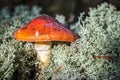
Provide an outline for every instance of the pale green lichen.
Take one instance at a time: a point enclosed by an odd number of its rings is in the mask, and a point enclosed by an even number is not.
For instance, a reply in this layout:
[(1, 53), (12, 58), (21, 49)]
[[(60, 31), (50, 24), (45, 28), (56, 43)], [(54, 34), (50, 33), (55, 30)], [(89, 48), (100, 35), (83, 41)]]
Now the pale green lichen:
[[(106, 3), (104, 3), (96, 9), (90, 9), (89, 16), (90, 17), (86, 17), (83, 21), (83, 19), (79, 20), (79, 24), (80, 23), (76, 29), (77, 29), (81, 30), (77, 33), (82, 37), (76, 42), (78, 43), (82, 46), (81, 47), (77, 47), (80, 55), (78, 55), (82, 57), (78, 60), (81, 61), (81, 67), (82, 67), (86, 70), (86, 74), (88, 74), (89, 75), (91, 79), (98, 80), (102, 79), (103, 80), (115, 80), (118, 78), (120, 79), (119, 72), (120, 74), (120, 68), (119, 70), (120, 63), (119, 65), (120, 59), (120, 24), (120, 11), (117, 11), (115, 7)], [(91, 57), (92, 55), (105, 56), (112, 56), (113, 58), (113, 60), (99, 59), (94, 59)]]
[[(81, 68), (82, 66), (86, 71), (85, 73), (89, 76), (90, 76), (91, 79), (98, 80), (102, 79), (103, 80), (116, 80), (117, 78), (120, 79), (119, 72), (120, 74), (120, 68), (119, 70), (120, 63), (119, 65), (120, 59), (120, 23), (120, 11), (117, 11), (115, 7), (106, 3), (104, 3), (96, 9), (95, 8), (91, 8), (89, 14), (90, 15), (83, 20), (82, 18), (83, 16), (80, 17), (78, 22), (75, 26), (72, 26), (72, 29), (76, 29), (74, 30), (77, 31), (81, 38), (75, 43), (79, 44), (77, 47), (77, 48), (79, 52), (79, 56), (80, 56), (79, 60), (81, 64)], [(92, 57), (93, 55), (104, 56), (112, 56), (113, 58), (113, 60), (99, 59), (95, 59)]]
[(55, 18), (61, 23), (65, 25), (66, 23), (65, 16), (56, 14), (56, 17)]
[(26, 6), (19, 6), (15, 8), (15, 12), (13, 13), (12, 13), (7, 9), (9, 8), (3, 8), (0, 12), (0, 44), (0, 80), (25, 80), (29, 79), (30, 80), (34, 78), (35, 73), (35, 57), (33, 45), (32, 43), (27, 43), (18, 41), (14, 39), (13, 35), (16, 29), (21, 26), (26, 24), (27, 23), (32, 19), (40, 15), (39, 11), (40, 13), (41, 8), (35, 6), (31, 9), (30, 9)]

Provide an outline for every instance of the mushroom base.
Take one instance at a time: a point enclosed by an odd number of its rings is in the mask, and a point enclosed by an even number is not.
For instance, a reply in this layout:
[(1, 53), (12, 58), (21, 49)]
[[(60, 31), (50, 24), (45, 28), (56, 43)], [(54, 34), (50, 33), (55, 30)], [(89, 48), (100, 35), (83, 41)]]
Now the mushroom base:
[(43, 68), (47, 66), (49, 62), (50, 58), (51, 48), (52, 43), (50, 42), (39, 42), (35, 43), (35, 48), (37, 52), (37, 60), (41, 62), (41, 64), (39, 64), (39, 68)]

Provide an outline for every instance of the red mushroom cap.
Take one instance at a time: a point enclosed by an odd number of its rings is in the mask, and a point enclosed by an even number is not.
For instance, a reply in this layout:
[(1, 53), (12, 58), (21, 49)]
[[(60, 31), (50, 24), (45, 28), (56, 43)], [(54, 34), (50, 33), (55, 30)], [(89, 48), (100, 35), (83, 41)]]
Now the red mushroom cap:
[(46, 15), (41, 15), (43, 16), (40, 16), (31, 21), (29, 24), (24, 27), (19, 28), (14, 34), (14, 37), (18, 40), (32, 42), (36, 42), (51, 41), (63, 41), (72, 42), (74, 41), (79, 37), (77, 36), (70, 30), (64, 27), (65, 26), (60, 23), (55, 19), (51, 17)]

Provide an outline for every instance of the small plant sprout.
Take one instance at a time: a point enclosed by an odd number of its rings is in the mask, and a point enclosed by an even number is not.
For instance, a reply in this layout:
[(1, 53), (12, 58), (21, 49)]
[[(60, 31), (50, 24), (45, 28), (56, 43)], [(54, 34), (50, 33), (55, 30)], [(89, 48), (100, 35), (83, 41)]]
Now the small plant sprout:
[(42, 15), (38, 17), (33, 20), (27, 25), (24, 27), (19, 28), (14, 34), (14, 36), (17, 40), (31, 42), (35, 42), (35, 49), (37, 52), (37, 58), (40, 62), (41, 60), (41, 64), (38, 64), (40, 65), (38, 66), (43, 68), (47, 66), (49, 61), (50, 56), (49, 56), (51, 52), (52, 41), (58, 41), (73, 42), (79, 37), (76, 35), (70, 30), (66, 28), (65, 27), (65, 26), (60, 23), (55, 19), (49, 16), (45, 15)]

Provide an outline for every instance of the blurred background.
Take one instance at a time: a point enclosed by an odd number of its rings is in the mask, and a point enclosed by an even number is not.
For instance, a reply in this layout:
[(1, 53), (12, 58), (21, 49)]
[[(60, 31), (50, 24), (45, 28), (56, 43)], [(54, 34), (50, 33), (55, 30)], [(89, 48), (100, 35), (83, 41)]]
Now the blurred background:
[(120, 0), (0, 0), (0, 9), (2, 9), (2, 8), (7, 6), (12, 11), (14, 11), (14, 8), (19, 5), (26, 5), (30, 7), (30, 8), (35, 5), (42, 7), (42, 13), (45, 14), (52, 16), (55, 16), (57, 14), (64, 15), (66, 17), (66, 21), (69, 23), (73, 23), (72, 22), (77, 20), (76, 18), (79, 16), (80, 12), (86, 12), (86, 16), (87, 15), (87, 11), (88, 13), (90, 7), (95, 7), (99, 4), (104, 3), (102, 2), (107, 2), (115, 6), (116, 6), (117, 9), (120, 10)]

